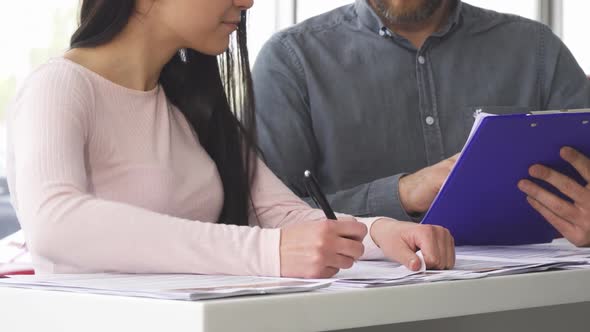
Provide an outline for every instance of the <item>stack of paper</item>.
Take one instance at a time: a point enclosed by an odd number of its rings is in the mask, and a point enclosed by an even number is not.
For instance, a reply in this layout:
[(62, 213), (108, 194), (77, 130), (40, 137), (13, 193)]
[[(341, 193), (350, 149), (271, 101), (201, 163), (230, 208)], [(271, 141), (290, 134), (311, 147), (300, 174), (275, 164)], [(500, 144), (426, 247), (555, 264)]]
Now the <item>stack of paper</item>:
[(461, 258), (491, 262), (522, 263), (523, 265), (536, 266), (540, 269), (545, 268), (573, 269), (590, 268), (590, 248), (577, 248), (570, 243), (562, 239), (550, 244), (541, 244), (514, 246), (491, 246), (485, 247), (471, 246), (461, 247), (457, 248), (457, 257)]
[[(327, 291), (410, 284), (451, 280), (459, 280), (542, 271), (553, 269), (590, 269), (590, 248), (577, 248), (565, 240), (560, 240), (550, 244), (545, 244), (518, 246), (486, 246), (458, 247), (456, 264), (453, 270), (438, 271), (426, 270), (422, 253), (417, 252), (423, 264), (419, 271), (411, 271), (399, 264), (386, 261), (359, 261), (350, 269), (342, 270), (331, 279), (315, 280), (230, 276), (180, 275), (92, 274), (70, 275), (15, 275), (5, 279), (0, 279), (0, 286), (7, 286), (75, 292), (147, 297), (180, 300), (199, 300), (244, 295), (299, 292), (321, 289)], [(0, 241), (0, 276), (3, 270), (13, 273), (19, 270), (27, 272), (32, 270), (31, 262), (21, 232)], [(332, 285), (328, 290), (322, 288)]]
[(330, 280), (336, 284), (347, 287), (368, 287), (374, 285), (381, 285), (389, 283), (405, 281), (413, 279), (413, 276), (426, 272), (426, 266), (420, 250), (417, 254), (421, 261), (421, 267), (419, 271), (412, 271), (408, 269), (400, 264), (394, 263), (387, 261), (359, 261), (354, 264), (352, 268), (340, 271)]
[(590, 249), (584, 249), (576, 248), (569, 244), (557, 245), (546, 244), (542, 245), (522, 246), (493, 246), (457, 247), (457, 260), (454, 269), (441, 271), (433, 270), (413, 272), (396, 263), (381, 261), (359, 261), (351, 269), (342, 271), (336, 275), (332, 281), (337, 287), (360, 288), (409, 284), (440, 281), (474, 279), (495, 276), (543, 271), (553, 269), (590, 268)]
[(0, 286), (8, 286), (26, 288), (74, 292), (142, 297), (176, 300), (202, 300), (247, 295), (286, 293), (301, 292), (313, 290), (329, 286), (331, 281), (288, 280), (277, 278), (197, 275), (176, 275), (172, 274), (162, 275), (101, 274), (53, 274), (55, 275), (15, 276), (5, 279), (0, 279)]

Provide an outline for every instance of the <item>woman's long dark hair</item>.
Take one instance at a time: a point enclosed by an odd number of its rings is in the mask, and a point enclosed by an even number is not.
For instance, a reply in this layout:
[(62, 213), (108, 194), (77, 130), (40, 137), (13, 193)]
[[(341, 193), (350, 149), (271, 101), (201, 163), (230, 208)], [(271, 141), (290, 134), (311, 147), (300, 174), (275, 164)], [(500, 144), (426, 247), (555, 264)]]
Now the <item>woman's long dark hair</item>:
[[(228, 224), (247, 225), (250, 202), (251, 185), (256, 169), (255, 155), (256, 151), (254, 106), (246, 37), (246, 16), (244, 12), (231, 48), (219, 57), (206, 55), (191, 49), (182, 50), (171, 59), (162, 70), (159, 82), (162, 86), (168, 98), (184, 115), (197, 134), (201, 143), (216, 164), (223, 183), (224, 195), (224, 204), (219, 222)], [(110, 42), (124, 29), (135, 10), (135, 0), (83, 0), (81, 5), (80, 24), (71, 39), (71, 48), (91, 48)], [(199, 172), (198, 165), (194, 165), (194, 171)]]

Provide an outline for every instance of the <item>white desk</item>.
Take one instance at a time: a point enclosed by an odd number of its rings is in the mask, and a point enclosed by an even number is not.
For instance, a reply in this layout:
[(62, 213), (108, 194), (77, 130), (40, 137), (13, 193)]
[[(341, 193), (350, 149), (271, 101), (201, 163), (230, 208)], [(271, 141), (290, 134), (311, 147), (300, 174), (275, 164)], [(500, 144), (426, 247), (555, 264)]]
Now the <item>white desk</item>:
[(3, 331), (170, 331), (176, 332), (189, 331), (320, 331), (357, 328), (381, 325), (381, 327), (366, 328), (362, 331), (512, 331), (557, 331), (567, 327), (569, 331), (590, 331), (590, 270), (539, 273), (472, 280), (357, 290), (334, 293), (312, 293), (248, 297), (198, 302), (187, 302), (6, 288), (0, 287), (0, 325)]

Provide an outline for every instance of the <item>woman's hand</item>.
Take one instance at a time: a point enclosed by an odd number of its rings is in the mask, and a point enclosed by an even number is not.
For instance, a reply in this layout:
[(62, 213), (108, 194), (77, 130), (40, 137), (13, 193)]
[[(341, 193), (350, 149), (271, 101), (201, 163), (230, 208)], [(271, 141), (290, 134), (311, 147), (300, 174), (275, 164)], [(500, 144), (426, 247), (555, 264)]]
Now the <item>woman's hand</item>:
[(320, 278), (328, 278), (333, 276), (341, 269), (350, 268), (364, 253), (363, 239), (367, 233), (367, 227), (353, 218), (347, 218), (336, 221), (328, 220), (320, 222), (303, 222), (287, 226), (281, 230), (280, 256), (281, 262), (281, 277)]
[(421, 266), (420, 261), (416, 253), (417, 250), (422, 250), (427, 269), (452, 269), (455, 263), (455, 253), (454, 240), (449, 231), (445, 228), (439, 226), (427, 225), (423, 225), (407, 222), (403, 222), (385, 218), (375, 221), (371, 228), (371, 235), (374, 241), (382, 250), (387, 258), (402, 264), (414, 271), (419, 270)]

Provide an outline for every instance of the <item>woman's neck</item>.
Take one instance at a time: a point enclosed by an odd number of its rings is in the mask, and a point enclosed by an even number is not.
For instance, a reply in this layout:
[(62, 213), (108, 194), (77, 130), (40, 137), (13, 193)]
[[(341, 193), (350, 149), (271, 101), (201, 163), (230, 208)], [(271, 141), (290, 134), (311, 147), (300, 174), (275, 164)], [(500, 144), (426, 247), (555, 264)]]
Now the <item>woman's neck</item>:
[(140, 19), (133, 17), (121, 33), (111, 41), (103, 45), (91, 48), (79, 48), (68, 51), (64, 56), (68, 59), (82, 65), (115, 83), (134, 90), (149, 91), (157, 86), (162, 69), (178, 49), (177, 43), (172, 43), (161, 34), (146, 28), (146, 23)]

